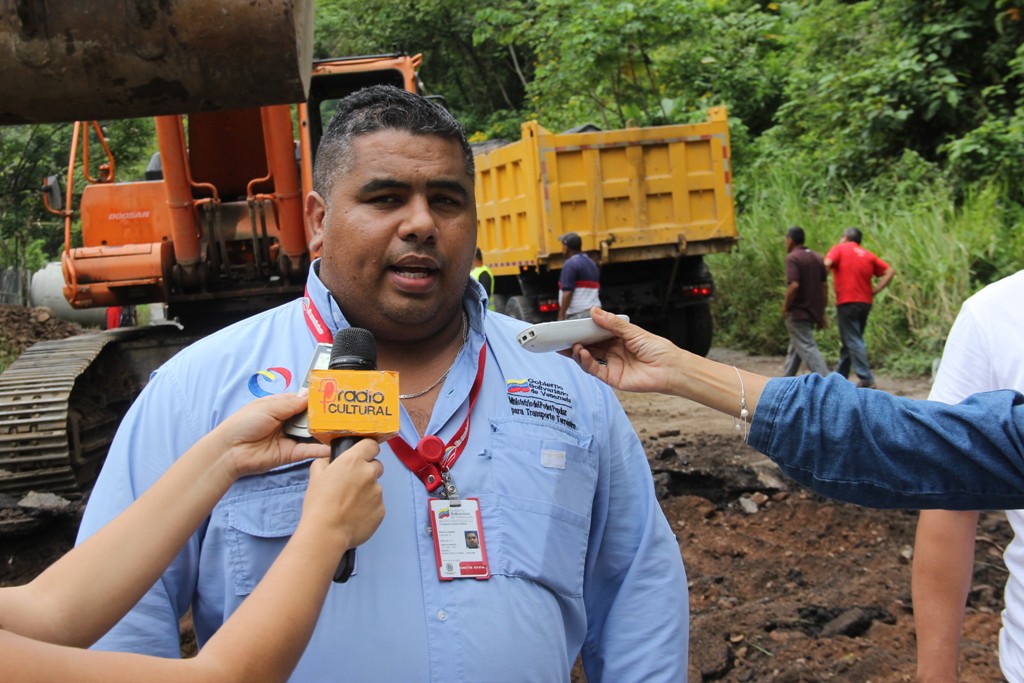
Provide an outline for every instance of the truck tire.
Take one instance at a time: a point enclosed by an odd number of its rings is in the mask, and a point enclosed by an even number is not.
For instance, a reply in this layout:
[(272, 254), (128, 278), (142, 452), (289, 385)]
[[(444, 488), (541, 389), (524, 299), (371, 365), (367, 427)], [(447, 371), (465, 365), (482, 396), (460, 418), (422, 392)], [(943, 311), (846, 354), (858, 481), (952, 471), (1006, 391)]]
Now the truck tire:
[(713, 326), (710, 304), (700, 304), (677, 309), (672, 312), (668, 321), (668, 338), (676, 345), (686, 350), (701, 356), (706, 356), (710, 349), (711, 345)]
[(689, 339), (688, 350), (700, 356), (706, 356), (711, 348), (713, 329), (713, 319), (710, 304), (705, 303), (688, 307), (685, 309), (687, 320), (687, 335)]
[(541, 321), (540, 317), (534, 306), (531, 297), (521, 296), (513, 296), (509, 298), (504, 310), (505, 314), (513, 318), (530, 323), (537, 323)]
[(494, 294), (491, 298), (494, 307), (494, 311), (498, 313), (505, 313), (508, 300), (507, 295), (498, 294)]

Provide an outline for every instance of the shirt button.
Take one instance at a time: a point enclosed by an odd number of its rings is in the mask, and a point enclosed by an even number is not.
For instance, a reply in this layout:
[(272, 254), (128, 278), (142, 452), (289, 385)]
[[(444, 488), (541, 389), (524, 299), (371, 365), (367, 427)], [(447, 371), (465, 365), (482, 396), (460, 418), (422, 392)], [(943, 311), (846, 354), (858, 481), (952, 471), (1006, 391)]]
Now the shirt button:
[(448, 617), (448, 613), (443, 609), (442, 609), (437, 612), (437, 618), (442, 622), (443, 622), (447, 621)]
[(432, 527), (429, 525), (427, 525), (424, 530), (425, 530), (425, 534), (428, 536), (432, 536)]

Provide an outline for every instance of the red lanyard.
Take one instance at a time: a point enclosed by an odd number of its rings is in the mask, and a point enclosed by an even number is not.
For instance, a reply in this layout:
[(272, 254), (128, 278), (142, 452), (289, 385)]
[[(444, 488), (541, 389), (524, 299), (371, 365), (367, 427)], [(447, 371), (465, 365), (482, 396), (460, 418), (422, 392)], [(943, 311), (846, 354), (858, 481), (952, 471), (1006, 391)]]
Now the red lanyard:
[(326, 323), (309, 295), (308, 286), (304, 293), (304, 297), (302, 302), (307, 326), (318, 343), (332, 343), (333, 339)]
[(420, 478), (429, 492), (433, 492), (442, 484), (443, 474), (449, 472), (464, 450), (470, 429), (470, 419), (483, 379), (486, 356), (486, 344), (481, 349), (478, 361), (478, 370), (469, 395), (469, 407), (463, 423), (446, 445), (437, 435), (429, 435), (421, 439), (415, 449), (399, 436), (394, 437), (387, 442), (397, 457), (415, 474)]
[[(415, 449), (399, 436), (394, 437), (387, 442), (397, 457), (422, 481), (429, 492), (433, 492), (442, 485), (444, 479), (451, 479), (445, 476), (452, 468), (464, 450), (470, 431), (470, 418), (482, 384), (486, 359), (486, 343), (481, 349), (478, 361), (478, 368), (469, 396), (469, 407), (463, 423), (446, 445), (437, 435), (429, 435), (421, 439)], [(307, 325), (316, 340), (320, 343), (331, 343), (332, 339), (329, 329), (306, 289), (303, 305)], [(458, 495), (453, 482), (451, 486), (453, 494)]]

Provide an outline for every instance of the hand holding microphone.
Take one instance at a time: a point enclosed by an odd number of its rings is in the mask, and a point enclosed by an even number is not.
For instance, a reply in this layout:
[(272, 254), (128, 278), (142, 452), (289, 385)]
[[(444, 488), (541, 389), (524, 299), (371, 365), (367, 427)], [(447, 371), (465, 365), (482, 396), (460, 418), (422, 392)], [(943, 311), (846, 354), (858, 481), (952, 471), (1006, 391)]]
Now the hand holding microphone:
[[(311, 463), (309, 486), (303, 501), (302, 514), (299, 523), (299, 529), (306, 525), (315, 530), (321, 552), (340, 557), (368, 539), (375, 531), (383, 519), (385, 513), (382, 496), (382, 488), (378, 481), (384, 468), (376, 457), (379, 452), (379, 445), (371, 439), (360, 439), (344, 456), (331, 463), (327, 458), (320, 458)], [(327, 448), (317, 442), (319, 448)], [(337, 567), (332, 575), (337, 576)]]
[[(310, 373), (308, 411), (309, 431), (312, 436), (331, 446), (331, 461), (335, 459), (363, 438), (371, 438), (381, 442), (399, 433), (399, 395), (398, 372), (376, 370), (376, 345), (372, 333), (365, 329), (352, 327), (339, 330), (334, 339), (327, 370), (315, 370)], [(334, 578), (336, 582), (346, 582), (355, 568), (355, 549), (351, 548), (344, 553)]]

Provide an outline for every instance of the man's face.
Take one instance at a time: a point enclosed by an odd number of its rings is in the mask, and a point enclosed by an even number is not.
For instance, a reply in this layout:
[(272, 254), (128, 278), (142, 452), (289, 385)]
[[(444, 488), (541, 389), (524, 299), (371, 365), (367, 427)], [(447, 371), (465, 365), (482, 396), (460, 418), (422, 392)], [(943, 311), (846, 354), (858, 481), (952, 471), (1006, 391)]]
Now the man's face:
[(355, 162), (351, 171), (339, 177), (326, 200), (313, 192), (307, 197), (306, 210), (314, 235), (323, 232), (323, 246), (320, 278), (336, 298), (350, 324), (371, 330), (379, 339), (414, 340), (435, 334), (456, 314), (465, 289), (475, 249), (476, 215), (472, 178), (466, 173), (461, 148), (456, 142), (430, 135), (415, 135), (402, 131), (382, 131), (354, 138)]

